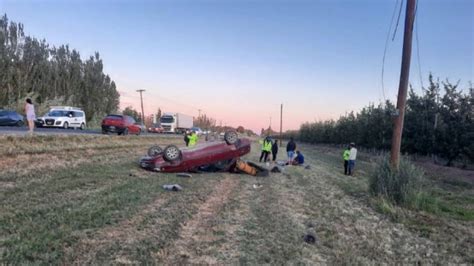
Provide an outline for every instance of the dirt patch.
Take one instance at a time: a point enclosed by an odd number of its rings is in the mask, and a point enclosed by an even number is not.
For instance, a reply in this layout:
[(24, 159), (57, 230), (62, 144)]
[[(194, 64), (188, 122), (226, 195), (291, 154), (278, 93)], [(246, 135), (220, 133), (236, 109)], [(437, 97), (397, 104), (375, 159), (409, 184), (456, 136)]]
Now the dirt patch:
[(178, 240), (175, 241), (173, 245), (166, 249), (162, 250), (156, 254), (159, 261), (163, 261), (168, 264), (184, 263), (199, 264), (217, 264), (216, 258), (206, 255), (204, 250), (219, 239), (212, 232), (211, 228), (217, 225), (220, 221), (216, 218), (222, 207), (229, 200), (229, 196), (238, 185), (238, 181), (235, 177), (229, 176), (217, 185), (209, 197), (199, 208), (197, 213), (190, 220), (185, 223), (180, 232)]

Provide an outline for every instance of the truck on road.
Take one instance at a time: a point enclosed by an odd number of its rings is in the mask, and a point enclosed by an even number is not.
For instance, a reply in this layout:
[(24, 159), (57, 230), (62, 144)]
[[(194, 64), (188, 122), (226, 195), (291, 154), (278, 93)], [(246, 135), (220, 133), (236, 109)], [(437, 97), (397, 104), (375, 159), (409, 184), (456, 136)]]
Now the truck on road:
[(160, 121), (164, 133), (175, 133), (179, 134), (183, 133), (187, 130), (191, 129), (193, 126), (193, 117), (191, 116), (179, 113), (165, 113), (161, 116)]

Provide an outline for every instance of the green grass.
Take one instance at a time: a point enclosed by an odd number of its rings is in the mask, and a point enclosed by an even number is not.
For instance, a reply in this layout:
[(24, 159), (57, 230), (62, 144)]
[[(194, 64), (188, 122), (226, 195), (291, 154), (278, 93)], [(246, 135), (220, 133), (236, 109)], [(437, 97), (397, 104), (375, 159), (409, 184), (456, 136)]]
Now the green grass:
[[(72, 138), (79, 145), (93, 145), (96, 140), (100, 151), (94, 150), (94, 156), (84, 153), (64, 152), (68, 158), (88, 157), (80, 164), (69, 167), (30, 169), (24, 173), (0, 172), (0, 182), (13, 182), (12, 186), (0, 187), (0, 264), (237, 264), (363, 264), (390, 262), (416, 255), (420, 261), (433, 262), (426, 254), (432, 248), (437, 254), (440, 262), (449, 261), (439, 256), (444, 250), (461, 257), (460, 262), (470, 260), (467, 227), (472, 220), (472, 196), (464, 183), (449, 184), (449, 189), (442, 186), (443, 182), (435, 182), (429, 193), (417, 194), (416, 204), (408, 208), (397, 207), (382, 198), (371, 198), (368, 193), (368, 174), (373, 166), (372, 161), (359, 160), (355, 177), (344, 176), (338, 151), (320, 147), (300, 145), (310, 165), (310, 170), (298, 166), (286, 167), (283, 173), (262, 178), (224, 173), (194, 174), (192, 178), (180, 178), (173, 174), (162, 174), (144, 171), (138, 168), (136, 159), (147, 150), (144, 146), (161, 140), (122, 139), (112, 138), (110, 144), (102, 136), (95, 139)], [(52, 148), (65, 139), (41, 138), (29, 145), (46, 145)], [(179, 183), (185, 188), (180, 192), (163, 191), (162, 184)], [(303, 234), (314, 231), (318, 242), (312, 245), (303, 242)], [(253, 145), (254, 151), (245, 158), (258, 161), (258, 145)], [(44, 157), (40, 154), (18, 155), (31, 156), (31, 160)], [(112, 148), (130, 142), (131, 148)], [(437, 245), (425, 247), (427, 238)], [(409, 231), (395, 224), (403, 223)], [(260, 188), (254, 189), (253, 184), (261, 184)], [(14, 138), (9, 145), (21, 140)]]
[[(451, 218), (466, 221), (474, 221), (474, 197), (471, 184), (464, 181), (456, 180), (447, 180), (445, 179), (441, 182), (433, 178), (427, 173), (425, 183), (422, 191), (414, 196), (406, 207), (413, 210), (427, 212), (437, 216)], [(336, 149), (325, 147), (318, 147), (315, 149), (310, 149), (309, 156), (318, 164), (322, 164), (326, 167), (331, 168), (335, 173), (334, 183), (347, 193), (357, 198), (363, 199), (368, 197), (368, 181), (369, 173), (374, 170), (375, 165), (372, 158), (368, 156), (359, 156), (364, 159), (357, 160), (356, 167), (356, 177), (347, 177), (341, 174), (342, 169), (342, 161)], [(377, 210), (381, 210), (378, 205), (373, 207)]]

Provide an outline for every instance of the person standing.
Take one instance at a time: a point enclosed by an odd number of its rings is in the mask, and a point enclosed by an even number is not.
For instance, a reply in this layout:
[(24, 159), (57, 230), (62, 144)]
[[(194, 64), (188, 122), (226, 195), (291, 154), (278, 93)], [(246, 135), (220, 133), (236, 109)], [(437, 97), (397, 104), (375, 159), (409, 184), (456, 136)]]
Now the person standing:
[(26, 99), (25, 108), (25, 112), (28, 124), (29, 130), (29, 134), (31, 135), (33, 134), (34, 126), (34, 122), (36, 118), (34, 106), (31, 99), (29, 98)]
[(190, 135), (188, 135), (189, 143), (188, 141), (188, 146), (191, 147), (195, 146), (196, 145), (198, 141), (198, 137), (195, 131), (192, 131)]
[(262, 152), (260, 157), (259, 162), (262, 162), (262, 159), (264, 159), (264, 162), (267, 162), (268, 158), (268, 156), (272, 150), (272, 143), (269, 137), (267, 136), (263, 141), (263, 143), (261, 140), (262, 148)]
[(347, 146), (343, 153), (344, 167), (344, 174), (347, 175), (348, 175), (348, 167), (350, 152), (350, 148), (351, 147)]
[(354, 174), (355, 163), (357, 154), (357, 150), (354, 143), (351, 143), (350, 146), (350, 150), (348, 166), (348, 175), (349, 175), (353, 176)]
[(278, 151), (278, 140), (275, 140), (272, 146), (272, 159), (274, 163), (276, 160), (277, 155)]
[(187, 148), (189, 145), (189, 135), (187, 129), (184, 133), (184, 140)]
[(295, 153), (296, 147), (296, 145), (294, 141), (293, 137), (291, 137), (289, 142), (288, 143), (286, 148), (288, 159), (288, 164), (291, 164)]

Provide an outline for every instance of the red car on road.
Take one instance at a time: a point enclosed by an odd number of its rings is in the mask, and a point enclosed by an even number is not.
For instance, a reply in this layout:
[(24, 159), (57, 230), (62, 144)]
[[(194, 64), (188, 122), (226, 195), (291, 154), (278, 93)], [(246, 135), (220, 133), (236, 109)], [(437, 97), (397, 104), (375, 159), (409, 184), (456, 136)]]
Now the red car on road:
[(148, 132), (153, 133), (163, 133), (164, 131), (163, 127), (161, 127), (161, 126), (157, 124), (155, 124), (151, 125), (148, 129)]
[(102, 133), (104, 134), (113, 133), (117, 133), (118, 135), (122, 135), (135, 134), (140, 135), (142, 132), (142, 128), (140, 124), (135, 121), (132, 117), (125, 115), (119, 115), (113, 114), (105, 117), (102, 122)]
[(174, 145), (170, 145), (163, 149), (158, 146), (152, 146), (148, 151), (148, 156), (142, 157), (139, 162), (140, 166), (145, 169), (160, 172), (174, 172), (197, 171), (206, 168), (216, 168), (219, 170), (227, 170), (240, 157), (250, 152), (251, 146), (250, 140), (246, 139), (239, 139), (237, 133), (233, 131), (228, 131), (224, 137), (225, 141), (207, 142), (191, 148), (183, 148), (181, 149)]

